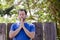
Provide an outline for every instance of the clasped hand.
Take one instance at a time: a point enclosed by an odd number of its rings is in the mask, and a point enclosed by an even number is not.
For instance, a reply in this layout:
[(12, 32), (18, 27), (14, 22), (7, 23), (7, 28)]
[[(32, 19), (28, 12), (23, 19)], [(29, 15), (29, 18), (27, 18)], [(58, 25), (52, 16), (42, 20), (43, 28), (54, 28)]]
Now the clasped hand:
[(21, 28), (25, 27), (24, 26), (24, 23), (23, 18), (21, 18), (20, 27)]

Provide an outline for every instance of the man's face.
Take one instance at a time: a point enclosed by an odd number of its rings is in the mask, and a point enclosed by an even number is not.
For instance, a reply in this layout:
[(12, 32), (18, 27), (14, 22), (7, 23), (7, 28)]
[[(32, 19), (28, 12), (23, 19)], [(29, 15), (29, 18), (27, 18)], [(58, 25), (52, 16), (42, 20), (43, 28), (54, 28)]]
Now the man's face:
[(26, 15), (24, 11), (19, 11), (19, 12), (18, 16), (20, 20), (22, 18), (25, 19), (27, 15)]

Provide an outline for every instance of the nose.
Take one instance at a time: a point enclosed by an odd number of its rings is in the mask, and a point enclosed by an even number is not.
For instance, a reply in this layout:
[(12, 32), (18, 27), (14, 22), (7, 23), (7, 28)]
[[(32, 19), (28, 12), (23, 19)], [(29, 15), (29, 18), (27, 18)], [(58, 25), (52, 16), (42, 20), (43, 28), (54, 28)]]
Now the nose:
[(24, 15), (19, 15), (22, 16)]

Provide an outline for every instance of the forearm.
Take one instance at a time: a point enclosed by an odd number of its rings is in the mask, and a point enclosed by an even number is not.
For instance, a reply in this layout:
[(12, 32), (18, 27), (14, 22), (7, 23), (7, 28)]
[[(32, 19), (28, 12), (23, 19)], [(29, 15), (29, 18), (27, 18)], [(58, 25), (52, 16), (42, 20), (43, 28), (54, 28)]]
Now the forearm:
[(31, 37), (29, 38), (33, 39), (35, 34), (34, 32), (29, 32), (24, 26), (23, 28), (28, 37)]
[(19, 32), (21, 29), (22, 28), (19, 28), (14, 31), (10, 31), (9, 36), (11, 38), (15, 37)]

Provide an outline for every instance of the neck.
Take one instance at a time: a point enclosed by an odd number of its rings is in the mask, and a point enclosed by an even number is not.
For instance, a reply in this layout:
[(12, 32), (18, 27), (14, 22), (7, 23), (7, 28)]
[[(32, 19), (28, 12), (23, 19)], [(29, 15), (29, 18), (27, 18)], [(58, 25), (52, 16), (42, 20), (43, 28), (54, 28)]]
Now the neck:
[(24, 20), (23, 22), (25, 23), (27, 21)]

